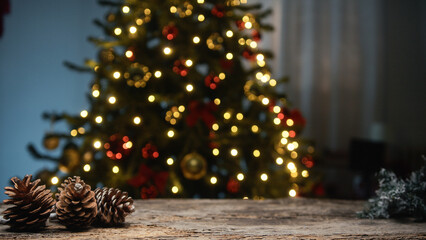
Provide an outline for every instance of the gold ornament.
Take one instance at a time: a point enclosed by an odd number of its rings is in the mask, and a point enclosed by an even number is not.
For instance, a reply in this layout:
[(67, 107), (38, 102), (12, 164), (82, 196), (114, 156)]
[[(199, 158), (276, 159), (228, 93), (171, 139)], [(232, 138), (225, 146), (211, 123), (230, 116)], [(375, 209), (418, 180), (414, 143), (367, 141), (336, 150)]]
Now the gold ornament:
[(80, 166), (80, 157), (77, 146), (73, 143), (69, 143), (64, 147), (63, 154), (59, 162), (59, 170), (65, 173), (69, 173), (73, 171)]
[(197, 153), (190, 153), (186, 155), (185, 156), (181, 162), (180, 166), (182, 171), (185, 178), (192, 180), (197, 180), (203, 177), (206, 173), (207, 167), (207, 163), (204, 157)]
[(206, 41), (206, 43), (209, 49), (214, 50), (222, 50), (223, 48), (222, 42), (223, 44), (223, 39), (219, 33), (214, 33), (208, 37)]
[(43, 140), (43, 144), (45, 148), (49, 150), (53, 150), (57, 148), (59, 144), (59, 137), (56, 136), (51, 134), (46, 134)]

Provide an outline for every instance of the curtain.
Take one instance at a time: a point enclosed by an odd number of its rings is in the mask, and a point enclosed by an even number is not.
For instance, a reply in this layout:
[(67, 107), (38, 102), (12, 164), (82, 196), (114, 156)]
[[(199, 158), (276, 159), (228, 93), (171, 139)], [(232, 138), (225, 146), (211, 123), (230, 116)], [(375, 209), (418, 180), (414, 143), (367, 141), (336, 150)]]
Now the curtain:
[(269, 20), (275, 27), (275, 32), (264, 39), (262, 47), (270, 46), (275, 55), (273, 66), (275, 77), (290, 76), (290, 81), (284, 90), (288, 94), (292, 107), (299, 108), (307, 120), (304, 136), (315, 141), (318, 147), (333, 151), (348, 150), (350, 139), (356, 137), (378, 139), (382, 138), (381, 112), (378, 108), (377, 99), (382, 96), (377, 88), (382, 66), (380, 55), (382, 46), (382, 2), (378, 0), (271, 0), (262, 2), (266, 8), (271, 7), (274, 11)]

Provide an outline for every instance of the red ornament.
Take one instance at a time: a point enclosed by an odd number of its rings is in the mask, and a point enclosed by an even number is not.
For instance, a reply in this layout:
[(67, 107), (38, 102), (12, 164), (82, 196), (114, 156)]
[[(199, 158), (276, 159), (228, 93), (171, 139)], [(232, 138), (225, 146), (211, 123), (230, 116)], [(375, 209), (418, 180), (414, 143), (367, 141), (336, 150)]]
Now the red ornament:
[(189, 113), (187, 116), (186, 121), (187, 125), (191, 127), (196, 125), (195, 124), (199, 121), (197, 120), (202, 120), (209, 129), (211, 129), (212, 125), (216, 122), (216, 119), (213, 113), (213, 112), (217, 110), (217, 105), (212, 102), (207, 103), (207, 104), (196, 101), (193, 101), (189, 103)]
[(216, 5), (211, 11), (212, 15), (217, 17), (220, 18), (224, 17), (225, 15), (225, 7), (222, 5)]
[(245, 24), (242, 20), (238, 20), (234, 23), (236, 23), (236, 25), (240, 31), (245, 29)]
[(141, 192), (141, 198), (144, 199), (152, 199), (157, 197), (158, 193), (158, 191), (155, 186), (152, 185), (148, 187), (142, 187)]
[(253, 30), (252, 34), (252, 38), (254, 41), (259, 42), (261, 39), (261, 35), (258, 31), (254, 30)]
[(220, 82), (220, 78), (219, 77), (214, 75), (215, 74), (209, 74), (209, 75), (205, 77), (205, 85), (211, 89), (213, 90), (217, 88), (217, 84)]
[(239, 191), (240, 187), (240, 185), (238, 181), (234, 179), (229, 179), (229, 180), (227, 184), (227, 191), (231, 193), (237, 193)]
[(109, 141), (103, 145), (106, 151), (106, 154), (110, 159), (115, 160), (119, 160), (129, 155), (131, 151), (132, 144), (127, 136), (122, 137), (118, 134), (113, 134), (115, 135), (110, 136)]
[(156, 146), (149, 143), (142, 148), (142, 157), (146, 159), (151, 158), (151, 159), (160, 157), (159, 156), (159, 153)]
[(243, 52), (243, 57), (247, 59), (252, 61), (256, 60), (256, 55), (251, 49), (247, 48), (245, 48)]
[(301, 112), (297, 109), (293, 109), (290, 113), (290, 118), (294, 121), (294, 125), (297, 126), (304, 127), (306, 125), (306, 121), (304, 117), (302, 116)]
[(177, 27), (176, 27), (173, 25), (169, 25), (164, 27), (163, 28), (162, 33), (168, 40), (172, 40), (177, 37), (179, 31), (178, 31)]
[(169, 174), (167, 171), (156, 172), (151, 169), (144, 164), (141, 164), (137, 175), (127, 181), (129, 185), (138, 188), (142, 186), (141, 193), (141, 198), (145, 199), (148, 198), (155, 198), (159, 194), (163, 194), (165, 189), (165, 188)]
[(308, 168), (312, 168), (314, 164), (313, 159), (311, 155), (308, 155), (302, 158), (302, 164), (303, 164)]
[(181, 59), (182, 60), (176, 60), (174, 63), (173, 71), (179, 75), (183, 77), (185, 77), (187, 75), (188, 71), (188, 69), (185, 64), (185, 60)]

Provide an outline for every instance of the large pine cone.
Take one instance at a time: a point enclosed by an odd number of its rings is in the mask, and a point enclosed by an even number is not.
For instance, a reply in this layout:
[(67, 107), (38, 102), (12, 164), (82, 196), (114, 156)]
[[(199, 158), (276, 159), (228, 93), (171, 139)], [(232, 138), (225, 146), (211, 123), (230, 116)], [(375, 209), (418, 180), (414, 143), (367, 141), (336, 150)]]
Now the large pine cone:
[(96, 204), (95, 193), (91, 191), (91, 187), (78, 177), (72, 178), (70, 177), (61, 184), (62, 188), (58, 188), (59, 192), (56, 196), (58, 200), (56, 206), (57, 215), (59, 222), (67, 227), (67, 228), (76, 230), (83, 229), (89, 227), (94, 220), (96, 216), (97, 212), (97, 208)]
[(10, 179), (14, 183), (14, 187), (5, 187), (5, 193), (12, 199), (7, 199), (2, 202), (5, 204), (13, 204), (14, 206), (7, 209), (3, 212), (5, 219), (10, 220), (6, 223), (15, 231), (35, 231), (40, 230), (46, 226), (46, 222), (52, 210), (54, 204), (54, 200), (49, 189), (46, 189), (45, 185), (38, 186), (40, 179), (31, 182), (32, 175), (27, 175), (21, 180), (16, 177)]
[(133, 212), (134, 212), (133, 199), (129, 197), (127, 192), (122, 192), (121, 190), (113, 188), (96, 188), (95, 191), (95, 197), (97, 202), (98, 208), (98, 214), (96, 220), (96, 224), (104, 226), (112, 226), (121, 224), (125, 222), (125, 217)]

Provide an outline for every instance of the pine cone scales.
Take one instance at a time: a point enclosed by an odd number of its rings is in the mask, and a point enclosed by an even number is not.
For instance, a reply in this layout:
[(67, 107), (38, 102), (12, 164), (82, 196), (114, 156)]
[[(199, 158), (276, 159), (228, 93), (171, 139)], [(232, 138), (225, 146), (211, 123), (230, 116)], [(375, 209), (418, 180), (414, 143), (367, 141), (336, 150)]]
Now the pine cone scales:
[(78, 177), (70, 178), (70, 177), (61, 184), (62, 188), (58, 188), (59, 192), (57, 195), (58, 200), (56, 204), (57, 217), (60, 223), (71, 229), (81, 229), (89, 227), (95, 218), (97, 213), (97, 208), (96, 204), (95, 193), (91, 191), (91, 187)]
[(133, 199), (129, 197), (127, 192), (123, 192), (118, 189), (110, 188), (96, 188), (95, 191), (95, 197), (97, 202), (98, 208), (98, 214), (96, 220), (97, 225), (112, 226), (121, 224), (125, 222), (125, 217), (133, 212), (134, 212)]
[(10, 198), (3, 201), (4, 204), (12, 204), (16, 206), (6, 209), (3, 213), (5, 219), (10, 220), (6, 223), (10, 226), (12, 230), (21, 231), (36, 231), (45, 227), (48, 218), (52, 210), (54, 204), (54, 200), (51, 195), (51, 191), (45, 187), (45, 185), (38, 186), (40, 179), (31, 182), (32, 175), (27, 175), (21, 180), (15, 176), (10, 180), (14, 183), (14, 187), (5, 187), (5, 192)]

